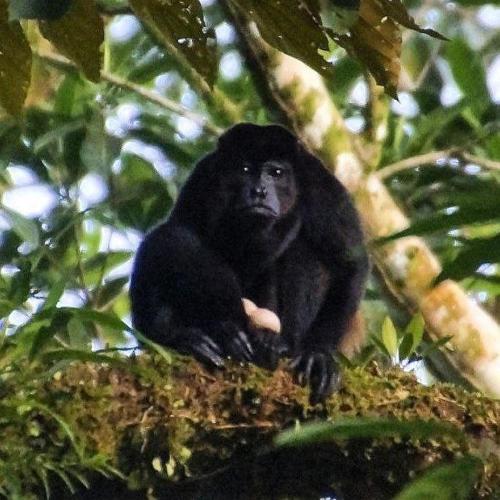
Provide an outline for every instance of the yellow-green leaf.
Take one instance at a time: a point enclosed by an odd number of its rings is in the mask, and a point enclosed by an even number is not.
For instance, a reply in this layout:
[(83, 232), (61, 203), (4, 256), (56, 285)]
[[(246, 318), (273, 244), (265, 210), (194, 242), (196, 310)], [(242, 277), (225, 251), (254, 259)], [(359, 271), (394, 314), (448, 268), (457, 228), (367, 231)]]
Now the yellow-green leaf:
[(379, 0), (361, 0), (358, 20), (346, 34), (339, 35), (332, 34), (334, 41), (347, 50), (350, 55), (359, 60), (372, 74), (378, 84), (383, 86), (386, 92), (396, 99), (396, 95), (400, 71), (401, 37), (401, 33), (397, 23), (384, 11), (384, 4)]
[(394, 325), (392, 321), (389, 316), (386, 316), (383, 322), (382, 329), (382, 340), (385, 347), (391, 356), (395, 356), (398, 351), (398, 338), (396, 330)]
[(255, 22), (263, 39), (277, 49), (300, 60), (323, 75), (331, 74), (332, 68), (325, 60), (319, 51), (328, 51), (328, 40), (314, 2), (309, 1), (305, 3), (301, 0), (264, 1), (260, 0), (230, 0), (231, 4), (245, 17)]
[(39, 21), (41, 34), (48, 40), (64, 55), (73, 61), (83, 72), (89, 80), (98, 81), (100, 77), (101, 62), (102, 56), (100, 48), (104, 40), (104, 27), (93, 0), (73, 0), (71, 7), (67, 13), (59, 19), (52, 21)]
[(442, 35), (432, 29), (424, 29), (417, 25), (400, 0), (361, 0), (358, 19), (346, 34), (331, 34), (335, 42), (346, 49), (350, 55), (359, 60), (371, 73), (378, 84), (383, 86), (387, 94), (397, 99), (397, 88), (400, 71), (401, 39), (400, 25), (436, 38), (445, 39)]
[(28, 43), (18, 22), (8, 22), (8, 8), (6, 0), (0, 0), (0, 105), (8, 112), (15, 115), (20, 113), (22, 109), (29, 85), (31, 74), (31, 51)]
[(141, 20), (154, 37), (170, 52), (180, 59), (186, 66), (195, 70), (211, 88), (214, 84), (217, 71), (217, 61), (213, 31), (208, 29), (204, 22), (202, 7), (198, 0), (181, 0), (171, 1), (159, 0), (130, 0), (129, 4), (133, 11)]

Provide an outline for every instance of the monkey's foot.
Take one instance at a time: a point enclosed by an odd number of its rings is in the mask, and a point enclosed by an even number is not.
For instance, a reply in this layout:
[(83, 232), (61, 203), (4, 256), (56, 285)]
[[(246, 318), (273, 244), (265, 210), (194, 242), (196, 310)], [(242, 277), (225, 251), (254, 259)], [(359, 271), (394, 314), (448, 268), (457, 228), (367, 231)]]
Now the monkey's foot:
[(316, 404), (322, 401), (332, 393), (339, 386), (340, 377), (337, 365), (331, 354), (327, 352), (315, 351), (311, 351), (302, 354), (294, 358), (290, 365), (294, 371), (297, 382), (302, 386), (309, 385), (311, 390), (310, 399), (310, 404)]

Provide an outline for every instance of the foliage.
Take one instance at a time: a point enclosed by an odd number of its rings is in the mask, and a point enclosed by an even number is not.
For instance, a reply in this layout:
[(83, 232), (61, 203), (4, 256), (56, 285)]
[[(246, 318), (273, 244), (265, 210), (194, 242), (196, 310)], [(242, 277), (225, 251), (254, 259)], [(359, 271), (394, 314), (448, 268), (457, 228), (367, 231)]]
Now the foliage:
[[(98, 1), (80, 0), (57, 2), (10, 0), (10, 18), (35, 20), (7, 22), (7, 0), (0, 0), (0, 99), (7, 114), (0, 114), (0, 317), (0, 380), (18, 396), (2, 398), (1, 429), (15, 429), (16, 440), (26, 439), (22, 454), (9, 447), (9, 459), (0, 463), (0, 476), (12, 479), (6, 491), (16, 493), (54, 473), (71, 483), (84, 482), (82, 472), (97, 471), (110, 474), (108, 455), (83, 447), (74, 418), (64, 413), (64, 401), (38, 399), (40, 386), (73, 361), (97, 363), (97, 370), (123, 370), (128, 360), (115, 354), (114, 348), (133, 353), (136, 341), (128, 322), (127, 282), (134, 250), (143, 234), (167, 215), (194, 163), (212, 147), (221, 129), (239, 119), (262, 123), (277, 119), (272, 109), (263, 105), (249, 69), (242, 66), (241, 49), (231, 23), (231, 14), (254, 20), (266, 42), (304, 61), (325, 75), (333, 98), (376, 175), (382, 177), (412, 218), (408, 234), (425, 234), (445, 265), (439, 279), (459, 279), (492, 313), (498, 312), (500, 296), (499, 190), (500, 135), (494, 90), (488, 80), (497, 59), (498, 32), (477, 15), (478, 0), (461, 0), (453, 9), (411, 2), (415, 25), (401, 2), (362, 1), (352, 20), (340, 28), (338, 2), (301, 1), (263, 2), (232, 0), (225, 2)], [(386, 365), (400, 364), (407, 369), (446, 342), (446, 338), (434, 344), (422, 340), (423, 330), (419, 315), (410, 321), (391, 305), (374, 278), (364, 303), (372, 342), (355, 362), (366, 366), (374, 357)], [(466, 459), (417, 479), (415, 488), (435, 489), (442, 479), (460, 473), (472, 482), (477, 465)], [(404, 419), (408, 393), (390, 384), (380, 405), (401, 405), (399, 417)], [(362, 64), (394, 95), (398, 79), (399, 103), (380, 99)], [(447, 42), (409, 31), (402, 47), (400, 25), (416, 30), (427, 24), (451, 40)], [(358, 407), (375, 411), (370, 400), (348, 393), (341, 403), (354, 416)], [(49, 429), (55, 447), (46, 453), (37, 424)], [(374, 104), (378, 100), (387, 112), (381, 119)], [(172, 362), (169, 352), (161, 351), (163, 359)], [(61, 10), (46, 10), (57, 3)], [(217, 32), (217, 53), (212, 32)], [(158, 16), (158, 8), (169, 14)]]

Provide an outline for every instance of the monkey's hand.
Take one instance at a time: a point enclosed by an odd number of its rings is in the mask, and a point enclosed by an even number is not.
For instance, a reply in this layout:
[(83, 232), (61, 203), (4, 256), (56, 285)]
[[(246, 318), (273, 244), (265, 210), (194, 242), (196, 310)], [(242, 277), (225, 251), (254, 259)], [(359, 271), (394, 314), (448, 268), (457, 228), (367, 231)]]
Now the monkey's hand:
[(230, 321), (224, 321), (211, 331), (211, 335), (215, 342), (220, 348), (224, 356), (229, 357), (237, 361), (244, 361), (249, 362), (253, 360), (254, 351), (246, 333), (234, 323)]
[(208, 335), (201, 330), (196, 328), (192, 328), (185, 331), (180, 335), (174, 339), (168, 344), (182, 354), (191, 355), (200, 362), (206, 366), (220, 368), (224, 367), (224, 355), (220, 346)]
[(316, 404), (322, 401), (334, 391), (339, 385), (340, 377), (337, 365), (330, 353), (319, 351), (310, 351), (301, 354), (293, 359), (290, 365), (294, 371), (297, 382), (302, 386), (309, 385), (311, 390), (310, 395), (310, 404)]
[(270, 370), (275, 370), (280, 359), (288, 354), (288, 347), (281, 336), (272, 330), (256, 328), (253, 327), (250, 334), (254, 351), (252, 362), (257, 365)]

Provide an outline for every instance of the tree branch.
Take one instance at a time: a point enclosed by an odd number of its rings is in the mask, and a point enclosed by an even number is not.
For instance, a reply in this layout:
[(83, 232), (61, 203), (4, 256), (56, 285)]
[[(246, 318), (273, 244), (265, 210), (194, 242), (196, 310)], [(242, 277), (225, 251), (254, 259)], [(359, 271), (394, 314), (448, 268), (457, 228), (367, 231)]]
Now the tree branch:
[(426, 153), (405, 159), (386, 166), (374, 173), (380, 180), (384, 180), (402, 171), (417, 167), (426, 166), (430, 166), (440, 159), (454, 157), (461, 158), (467, 162), (476, 164), (482, 167), (492, 170), (500, 170), (500, 162), (476, 156), (465, 151), (462, 151), (456, 148)]
[[(129, 81), (106, 71), (102, 70), (101, 75), (102, 80), (124, 89), (132, 92), (151, 102), (160, 106), (180, 116), (187, 118), (198, 125), (207, 132), (218, 137), (224, 131), (210, 122), (207, 117), (194, 112), (182, 105), (148, 89), (138, 84)], [(40, 59), (56, 67), (66, 70), (71, 70), (78, 71), (76, 65), (61, 55), (52, 53), (53, 54), (35, 54)]]

